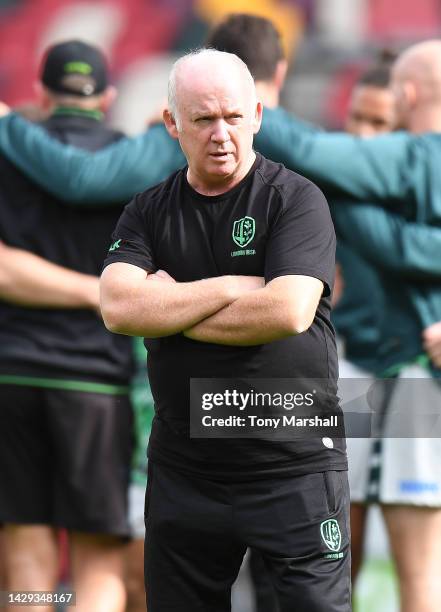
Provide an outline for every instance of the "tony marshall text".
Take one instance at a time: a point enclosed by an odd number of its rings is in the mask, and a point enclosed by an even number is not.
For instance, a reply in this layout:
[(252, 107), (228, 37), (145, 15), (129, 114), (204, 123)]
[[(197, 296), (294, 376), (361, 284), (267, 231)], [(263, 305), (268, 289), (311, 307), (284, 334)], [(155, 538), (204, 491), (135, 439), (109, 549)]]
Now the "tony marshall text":
[(236, 416), (229, 416), (225, 418), (212, 417), (211, 415), (206, 415), (202, 417), (202, 425), (206, 427), (245, 427), (272, 428), (276, 429), (280, 427), (314, 427), (321, 428), (338, 427), (338, 418), (336, 414), (329, 417), (320, 417), (317, 415), (313, 417), (300, 417), (293, 415), (278, 417), (259, 417), (255, 415), (248, 415), (244, 417)]

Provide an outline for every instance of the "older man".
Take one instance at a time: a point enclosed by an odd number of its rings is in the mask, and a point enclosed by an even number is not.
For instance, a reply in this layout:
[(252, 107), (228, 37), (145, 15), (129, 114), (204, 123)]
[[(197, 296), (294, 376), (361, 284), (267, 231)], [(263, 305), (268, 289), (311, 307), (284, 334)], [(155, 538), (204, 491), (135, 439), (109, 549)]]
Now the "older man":
[[(301, 170), (335, 194), (346, 194), (396, 210), (400, 215), (389, 215), (377, 206), (363, 212), (358, 204), (341, 206), (335, 217), (341, 233), (375, 264), (411, 282), (404, 290), (400, 279), (393, 287), (394, 297), (382, 327), (382, 368), (401, 366), (427, 352), (433, 363), (432, 374), (439, 375), (441, 360), (440, 337), (441, 301), (439, 297), (439, 268), (440, 154), (439, 138), (441, 110), (439, 86), (441, 70), (441, 42), (430, 41), (412, 47), (401, 56), (392, 76), (400, 99), (400, 122), (412, 133), (399, 133), (365, 141), (342, 134), (312, 133), (279, 109), (266, 111), (262, 131), (257, 135), (256, 143), (266, 155), (280, 159), (289, 167)], [(27, 125), (13, 115), (1, 122), (0, 144), (12, 158), (37, 181), (44, 181), (45, 186), (62, 195), (70, 181), (72, 198), (79, 200), (106, 200), (109, 189), (115, 198), (129, 196), (179, 166), (183, 157), (160, 125), (135, 139), (127, 140), (93, 156), (73, 149), (66, 149), (44, 137), (36, 127)], [(405, 521), (391, 520), (397, 540), (397, 551), (403, 560), (400, 572), (406, 591), (403, 596), (409, 611), (423, 606), (410, 592), (431, 600), (436, 608), (439, 597), (432, 595), (428, 584), (437, 584), (436, 570), (441, 556), (441, 547), (434, 546), (439, 530), (439, 495), (441, 484), (426, 480), (424, 486), (412, 486), (399, 491), (400, 499), (389, 499), (389, 503), (409, 503), (409, 495), (418, 496), (420, 505), (433, 506), (423, 509), (408, 508), (415, 528), (409, 529)], [(403, 215), (416, 222), (406, 222)], [(266, 104), (274, 103), (273, 95)], [(416, 542), (420, 548), (415, 554)]]
[[(164, 117), (169, 133), (179, 140), (189, 164), (161, 184), (137, 196), (126, 208), (116, 229), (102, 279), (102, 312), (108, 328), (118, 333), (146, 336), (149, 350), (149, 373), (157, 412), (149, 445), (150, 471), (146, 504), (146, 581), (148, 611), (230, 610), (230, 590), (248, 545), (260, 550), (272, 575), (282, 611), (350, 611), (348, 504), (344, 440), (312, 437), (293, 442), (268, 439), (197, 439), (189, 437), (189, 395), (191, 378), (321, 378), (328, 379), (335, 408), (336, 354), (333, 333), (329, 320), (329, 297), (332, 288), (335, 240), (327, 204), (319, 190), (308, 181), (253, 152), (252, 140), (260, 125), (262, 109), (256, 98), (253, 80), (245, 65), (235, 56), (208, 49), (179, 59), (170, 76), (170, 106)], [(253, 228), (244, 236), (233, 228), (247, 218)]]

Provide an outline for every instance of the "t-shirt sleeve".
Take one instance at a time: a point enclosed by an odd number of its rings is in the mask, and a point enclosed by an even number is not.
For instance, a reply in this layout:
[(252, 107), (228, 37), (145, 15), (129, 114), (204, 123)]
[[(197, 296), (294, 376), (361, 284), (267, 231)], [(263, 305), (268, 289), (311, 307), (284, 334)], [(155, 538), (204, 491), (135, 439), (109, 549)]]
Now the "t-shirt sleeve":
[(268, 239), (265, 262), (265, 279), (267, 283), (277, 277), (288, 275), (303, 275), (317, 278), (324, 283), (324, 296), (330, 295), (333, 285), (335, 270), (335, 260), (336, 238), (328, 204), (323, 194), (314, 184), (307, 181), (304, 186), (296, 190), (286, 187), (282, 192), (283, 205), (271, 228)]
[(104, 267), (112, 263), (119, 262), (129, 263), (151, 272), (156, 270), (154, 260), (151, 236), (151, 229), (149, 225), (147, 210), (143, 194), (138, 194), (125, 208), (112, 235), (111, 244), (106, 258), (104, 263)]

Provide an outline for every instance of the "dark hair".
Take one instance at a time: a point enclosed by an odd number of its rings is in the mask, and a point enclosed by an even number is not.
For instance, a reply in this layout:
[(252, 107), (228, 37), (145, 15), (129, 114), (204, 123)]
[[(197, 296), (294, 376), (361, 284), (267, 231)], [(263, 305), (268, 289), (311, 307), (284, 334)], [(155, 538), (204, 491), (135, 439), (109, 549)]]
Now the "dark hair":
[(391, 77), (391, 67), (397, 56), (394, 52), (388, 49), (384, 49), (380, 52), (378, 62), (362, 74), (357, 81), (356, 86), (360, 85), (371, 86), (385, 89), (389, 86)]
[(268, 80), (273, 77), (278, 63), (284, 56), (280, 36), (272, 22), (265, 18), (247, 14), (231, 14), (210, 32), (206, 41), (206, 46), (218, 50), (236, 54), (247, 66), (255, 80)]

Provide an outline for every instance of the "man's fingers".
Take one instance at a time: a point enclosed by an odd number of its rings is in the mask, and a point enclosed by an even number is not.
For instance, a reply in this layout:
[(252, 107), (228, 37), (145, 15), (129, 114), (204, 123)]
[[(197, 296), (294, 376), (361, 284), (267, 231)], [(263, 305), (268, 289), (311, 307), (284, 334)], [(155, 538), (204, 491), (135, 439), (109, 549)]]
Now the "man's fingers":
[(441, 368), (441, 322), (438, 322), (430, 326), (425, 329), (422, 334), (423, 340), (423, 347), (427, 353), (431, 360), (434, 365)]
[(166, 280), (170, 282), (176, 282), (175, 279), (164, 270), (158, 270), (155, 275), (159, 278)]
[(424, 329), (422, 334), (424, 342), (424, 344), (429, 346), (433, 345), (437, 343), (441, 343), (441, 322), (438, 322)]
[(263, 288), (265, 285), (265, 280), (263, 277), (253, 276), (241, 276), (240, 281), (244, 289), (252, 290), (257, 289)]
[(1, 117), (5, 116), (11, 112), (11, 110), (9, 106), (4, 103), (0, 101), (0, 117)]
[(427, 350), (427, 352), (431, 359), (437, 359), (441, 358), (441, 346), (437, 345), (437, 346)]
[(157, 273), (147, 275), (147, 280), (150, 281), (158, 281), (165, 282), (174, 283), (176, 282), (174, 278), (167, 273), (167, 272), (163, 270), (159, 270), (155, 272)]

